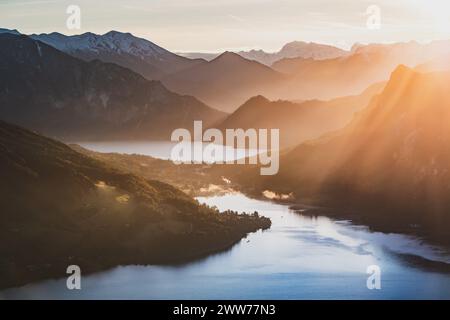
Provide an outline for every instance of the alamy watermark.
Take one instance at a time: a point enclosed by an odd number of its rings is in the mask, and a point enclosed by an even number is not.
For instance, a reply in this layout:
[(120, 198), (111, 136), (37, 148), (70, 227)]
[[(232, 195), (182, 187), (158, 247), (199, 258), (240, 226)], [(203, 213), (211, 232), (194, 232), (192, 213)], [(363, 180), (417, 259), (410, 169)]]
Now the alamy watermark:
[[(179, 164), (212, 164), (260, 164), (260, 175), (274, 175), (278, 173), (279, 167), (279, 129), (225, 129), (225, 139), (222, 131), (211, 127), (203, 132), (203, 126), (202, 121), (194, 121), (193, 137), (188, 129), (180, 128), (173, 131), (171, 137), (171, 142), (179, 142), (171, 149), (171, 158), (174, 163)], [(239, 150), (245, 150), (245, 154), (241, 157), (236, 156)], [(232, 147), (231, 152), (227, 147)]]
[(77, 30), (81, 29), (81, 10), (80, 6), (76, 5), (69, 5), (66, 10), (66, 13), (69, 15), (66, 21), (66, 27), (70, 30)]
[(381, 29), (381, 8), (377, 5), (370, 5), (366, 10), (366, 14), (368, 17), (366, 23), (367, 28), (371, 30), (377, 30)]
[(71, 265), (67, 267), (66, 273), (70, 275), (67, 279), (66, 282), (67, 289), (72, 290), (81, 290), (81, 268), (77, 265)]
[(367, 280), (366, 284), (368, 289), (370, 290), (374, 290), (375, 289), (380, 290), (381, 288), (381, 268), (377, 265), (371, 265), (367, 267), (366, 273), (370, 275)]

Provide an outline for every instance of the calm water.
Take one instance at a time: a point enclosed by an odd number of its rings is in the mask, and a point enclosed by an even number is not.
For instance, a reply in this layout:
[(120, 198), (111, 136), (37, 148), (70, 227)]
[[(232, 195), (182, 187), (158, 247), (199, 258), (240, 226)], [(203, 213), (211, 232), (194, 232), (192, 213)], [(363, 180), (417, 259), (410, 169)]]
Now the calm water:
[[(177, 144), (176, 142), (164, 141), (127, 141), (123, 142), (119, 141), (113, 142), (76, 142), (81, 146), (87, 149), (99, 152), (109, 152), (129, 154), (138, 154), (150, 156), (161, 159), (176, 161), (182, 161), (186, 159), (176, 154), (172, 155), (171, 151)], [(203, 152), (195, 152), (194, 150), (198, 145), (201, 150), (205, 151), (209, 144), (205, 142), (201, 146), (199, 142), (190, 143), (188, 142), (183, 142), (184, 146), (191, 149), (191, 155), (186, 157), (190, 161), (202, 161), (211, 163), (217, 161), (230, 161), (240, 159), (246, 157), (251, 157), (256, 155), (260, 152), (264, 152), (266, 150), (232, 148), (232, 146), (212, 145), (215, 153), (211, 156), (207, 151), (203, 157)]]
[[(217, 197), (199, 198), (200, 202), (216, 206), (220, 209), (231, 209), (241, 211), (258, 211), (263, 215), (271, 218), (273, 223), (271, 229), (251, 234), (228, 251), (182, 266), (124, 266), (82, 278), (82, 291), (70, 291), (66, 289), (65, 279), (46, 281), (2, 292), (0, 298), (43, 298), (76, 299), (81, 298), (124, 299), (367, 299), (450, 298), (450, 275), (435, 273), (413, 267), (398, 256), (405, 253), (418, 255), (429, 259), (450, 263), (450, 255), (445, 250), (427, 245), (414, 238), (396, 234), (373, 233), (360, 226), (355, 226), (347, 221), (337, 221), (324, 217), (313, 218), (295, 213), (286, 206), (247, 198), (241, 194), (237, 193)], [(367, 277), (366, 270), (369, 265), (378, 265), (381, 269), (381, 290), (369, 290), (366, 285)]]

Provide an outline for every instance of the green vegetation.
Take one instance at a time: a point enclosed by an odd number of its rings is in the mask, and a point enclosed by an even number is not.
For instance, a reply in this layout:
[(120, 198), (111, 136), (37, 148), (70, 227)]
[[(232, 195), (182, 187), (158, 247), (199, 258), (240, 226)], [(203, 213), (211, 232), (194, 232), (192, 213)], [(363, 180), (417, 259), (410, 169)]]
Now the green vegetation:
[(85, 274), (122, 264), (147, 264), (178, 263), (193, 259), (228, 248), (250, 232), (270, 227), (270, 220), (256, 215), (238, 215), (233, 212), (220, 213), (215, 209), (200, 204), (183, 192), (165, 183), (140, 177), (120, 170), (101, 161), (82, 154), (61, 143), (9, 124), (0, 121), (0, 164), (2, 168), (0, 180), (1, 204), (0, 223), (0, 288), (20, 285), (43, 278), (64, 276), (66, 267), (71, 264), (78, 264)]

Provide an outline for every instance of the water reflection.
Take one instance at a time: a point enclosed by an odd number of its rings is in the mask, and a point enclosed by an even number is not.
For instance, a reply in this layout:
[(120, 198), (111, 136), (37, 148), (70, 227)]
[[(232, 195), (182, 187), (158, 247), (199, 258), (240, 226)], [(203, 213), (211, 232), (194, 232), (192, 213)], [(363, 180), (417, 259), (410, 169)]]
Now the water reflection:
[[(369, 232), (366, 228), (352, 225), (349, 221), (335, 221), (324, 216), (313, 217), (297, 214), (286, 206), (264, 201), (250, 199), (238, 193), (221, 196), (197, 199), (201, 202), (216, 206), (222, 210), (228, 209), (252, 212), (256, 210), (261, 214), (272, 219), (272, 229), (251, 234), (227, 252), (214, 255), (202, 260), (180, 266), (124, 266), (82, 278), (82, 291), (76, 292), (65, 290), (65, 280), (47, 281), (0, 293), (2, 298), (51, 298), (158, 299), (379, 299), (450, 298), (450, 277), (447, 273), (432, 272), (414, 267), (394, 257), (398, 254), (410, 254), (437, 261), (450, 262), (448, 251), (424, 244), (418, 239), (402, 235)], [(373, 264), (380, 265), (382, 272), (382, 290), (368, 290), (366, 286), (366, 267)]]
[[(89, 150), (105, 153), (137, 154), (150, 156), (161, 159), (176, 161), (182, 161), (183, 157), (172, 157), (171, 154), (172, 149), (177, 145), (177, 142), (161, 141), (125, 141), (123, 142), (117, 141), (111, 142), (78, 142), (77, 144)], [(204, 159), (202, 153), (198, 154), (194, 151), (196, 147), (200, 143), (196, 142), (192, 143), (186, 142), (181, 143), (191, 148), (191, 155), (189, 160), (210, 163), (220, 161), (231, 161), (241, 159), (245, 157), (252, 157), (262, 152), (266, 152), (263, 150), (234, 148), (229, 146), (213, 145), (216, 151), (212, 156), (207, 152), (205, 152), (206, 157)], [(208, 144), (203, 142), (202, 147), (204, 151)]]

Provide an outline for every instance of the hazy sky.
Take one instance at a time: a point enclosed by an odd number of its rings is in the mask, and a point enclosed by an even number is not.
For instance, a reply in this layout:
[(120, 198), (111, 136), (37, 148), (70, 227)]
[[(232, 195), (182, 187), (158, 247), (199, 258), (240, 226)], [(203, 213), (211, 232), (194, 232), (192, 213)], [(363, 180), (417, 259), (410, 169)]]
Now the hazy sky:
[[(311, 41), (332, 44), (347, 48), (355, 43), (406, 41), (412, 40), (425, 41), (437, 39), (450, 39), (450, 0), (444, 0), (248, 0), (130, 0), (126, 1), (112, 0), (59, 0), (0, 0), (0, 27), (17, 29), (24, 33), (37, 33), (57, 31), (66, 34), (74, 34), (87, 32), (104, 33), (110, 30), (126, 31), (148, 39), (172, 51), (191, 51), (214, 52), (229, 50), (260, 48), (269, 51), (277, 51), (287, 42), (295, 40)], [(81, 30), (70, 30), (66, 27), (67, 7), (73, 4), (81, 7)], [(371, 5), (377, 5), (381, 10), (381, 27), (378, 31), (367, 28), (366, 22), (368, 18), (366, 10)]]

